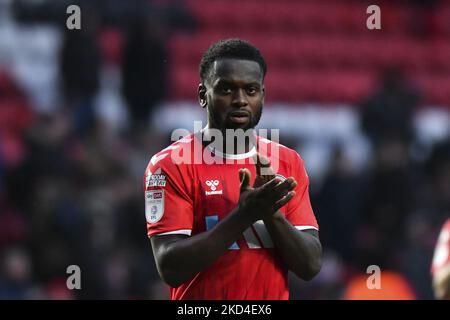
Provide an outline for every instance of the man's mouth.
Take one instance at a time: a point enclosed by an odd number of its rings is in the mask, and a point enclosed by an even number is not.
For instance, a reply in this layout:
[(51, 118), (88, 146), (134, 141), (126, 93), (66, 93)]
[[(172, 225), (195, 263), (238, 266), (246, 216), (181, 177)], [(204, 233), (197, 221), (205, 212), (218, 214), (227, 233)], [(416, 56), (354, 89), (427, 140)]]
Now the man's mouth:
[(229, 117), (232, 122), (238, 124), (243, 124), (248, 122), (250, 118), (250, 114), (248, 112), (244, 111), (235, 111), (230, 113)]

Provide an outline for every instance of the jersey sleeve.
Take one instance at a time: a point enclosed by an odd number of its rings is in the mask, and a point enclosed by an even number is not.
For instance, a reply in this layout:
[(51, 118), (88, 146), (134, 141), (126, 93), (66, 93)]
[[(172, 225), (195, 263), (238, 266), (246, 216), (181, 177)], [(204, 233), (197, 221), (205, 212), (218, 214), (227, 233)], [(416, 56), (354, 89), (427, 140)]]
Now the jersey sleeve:
[(191, 235), (193, 224), (193, 202), (190, 195), (191, 181), (187, 176), (185, 165), (177, 165), (171, 161), (170, 153), (161, 153), (154, 156), (148, 165), (144, 175), (145, 211), (148, 238), (155, 235), (172, 234), (178, 234)]
[(309, 178), (306, 171), (303, 160), (294, 150), (292, 153), (290, 175), (294, 177), (297, 182), (297, 187), (293, 190), (297, 193), (292, 200), (288, 203), (286, 213), (286, 219), (294, 225), (298, 230), (314, 229), (318, 231), (319, 227), (310, 202), (309, 191)]

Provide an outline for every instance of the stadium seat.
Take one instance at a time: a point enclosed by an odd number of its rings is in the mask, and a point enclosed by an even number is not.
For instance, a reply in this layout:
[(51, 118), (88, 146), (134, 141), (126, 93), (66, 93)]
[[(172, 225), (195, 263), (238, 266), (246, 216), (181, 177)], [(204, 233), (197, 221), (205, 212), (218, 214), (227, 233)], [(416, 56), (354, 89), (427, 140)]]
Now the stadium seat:
[[(394, 66), (402, 67), (410, 73), (421, 75), (418, 81), (419, 85), (429, 92), (425, 95), (426, 102), (448, 104), (450, 99), (443, 89), (450, 77), (450, 43), (444, 38), (421, 39), (411, 33), (415, 15), (413, 6), (406, 7), (403, 2), (382, 2), (383, 11), (382, 22), (383, 35), (376, 31), (368, 33), (365, 23), (367, 17), (366, 4), (355, 1), (344, 2), (338, 1), (302, 1), (282, 0), (277, 2), (261, 0), (238, 1), (232, 0), (226, 2), (214, 0), (188, 0), (188, 6), (200, 23), (200, 30), (194, 34), (179, 33), (172, 36), (169, 41), (170, 62), (173, 69), (171, 73), (171, 82), (174, 87), (173, 98), (187, 98), (192, 96), (192, 81), (198, 81), (197, 68), (202, 54), (211, 43), (223, 38), (238, 37), (251, 41), (261, 50), (269, 65), (267, 81), (271, 87), (269, 99), (281, 99), (285, 101), (316, 100), (320, 102), (331, 101), (354, 102), (364, 95), (373, 79), (373, 75), (387, 67)], [(436, 19), (443, 30), (450, 31), (450, 14), (450, 1), (444, 1), (438, 8), (442, 14)], [(286, 88), (286, 82), (291, 84)]]

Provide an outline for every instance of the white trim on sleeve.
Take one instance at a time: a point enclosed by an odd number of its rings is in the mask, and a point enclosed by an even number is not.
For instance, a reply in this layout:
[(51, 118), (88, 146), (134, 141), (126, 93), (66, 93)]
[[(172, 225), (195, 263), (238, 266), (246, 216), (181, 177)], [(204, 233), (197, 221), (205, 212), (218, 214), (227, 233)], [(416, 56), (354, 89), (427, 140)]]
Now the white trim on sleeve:
[(313, 226), (296, 226), (294, 227), (298, 230), (304, 230), (313, 229), (318, 231), (318, 228), (317, 228)]
[(162, 233), (154, 234), (157, 235), (164, 235), (179, 234), (186, 235), (190, 236), (192, 231), (193, 230), (187, 229), (182, 229), (178, 230), (172, 231)]

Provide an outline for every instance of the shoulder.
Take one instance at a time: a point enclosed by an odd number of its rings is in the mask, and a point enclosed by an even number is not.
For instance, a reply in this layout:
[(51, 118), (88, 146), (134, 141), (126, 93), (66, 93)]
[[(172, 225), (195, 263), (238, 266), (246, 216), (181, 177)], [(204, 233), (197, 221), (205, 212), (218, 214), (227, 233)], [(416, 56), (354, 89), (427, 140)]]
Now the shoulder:
[(258, 137), (259, 152), (266, 153), (269, 157), (271, 161), (272, 167), (277, 168), (284, 167), (286, 171), (286, 174), (294, 176), (298, 179), (309, 183), (309, 179), (305, 165), (303, 160), (299, 153), (295, 150), (277, 142), (267, 139)]
[(172, 169), (180, 165), (179, 161), (177, 161), (180, 154), (183, 155), (183, 152), (190, 151), (193, 143), (193, 134), (184, 137), (158, 152), (151, 157), (147, 167), (147, 169), (152, 168), (162, 167), (168, 170)]
[(191, 134), (175, 142), (153, 155), (147, 165), (144, 175), (144, 181), (145, 187), (148, 187), (151, 179), (158, 177), (166, 179), (166, 177), (172, 181), (185, 184), (185, 182), (190, 180), (189, 178), (191, 174), (188, 163), (190, 161), (180, 161), (180, 155), (189, 153), (192, 147), (193, 135)]
[(277, 160), (281, 162), (285, 162), (291, 165), (299, 165), (303, 166), (303, 160), (300, 155), (297, 151), (282, 144), (272, 140), (258, 136), (258, 146), (259, 152), (265, 152), (273, 160), (271, 161)]

